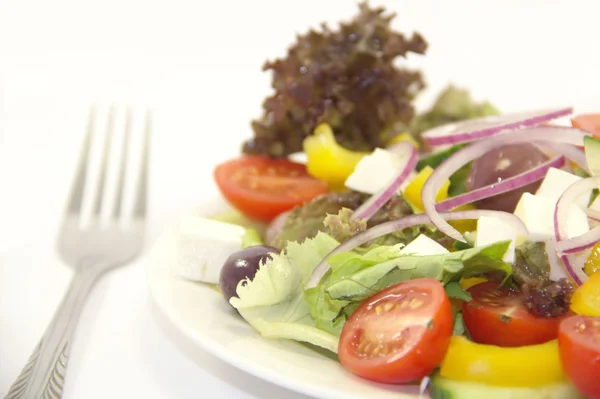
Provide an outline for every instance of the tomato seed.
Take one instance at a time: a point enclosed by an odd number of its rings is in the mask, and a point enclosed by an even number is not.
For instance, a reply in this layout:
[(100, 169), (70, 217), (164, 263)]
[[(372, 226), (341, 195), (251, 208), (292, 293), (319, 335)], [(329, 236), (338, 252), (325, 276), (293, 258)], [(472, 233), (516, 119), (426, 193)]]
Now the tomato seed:
[(416, 309), (423, 305), (424, 302), (421, 300), (417, 298), (411, 298), (410, 302), (409, 300), (409, 305), (411, 309)]

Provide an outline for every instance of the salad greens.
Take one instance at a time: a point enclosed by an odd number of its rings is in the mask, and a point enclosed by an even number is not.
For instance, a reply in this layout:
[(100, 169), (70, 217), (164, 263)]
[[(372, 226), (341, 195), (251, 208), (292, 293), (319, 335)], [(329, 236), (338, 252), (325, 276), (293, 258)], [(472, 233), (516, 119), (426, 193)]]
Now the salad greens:
[(361, 302), (371, 295), (399, 282), (420, 277), (434, 278), (446, 284), (449, 297), (470, 300), (469, 295), (457, 284), (460, 279), (484, 274), (490, 271), (500, 271), (507, 277), (513, 272), (511, 266), (501, 260), (510, 242), (499, 242), (486, 247), (472, 248), (442, 255), (416, 256), (402, 253), (403, 244), (387, 246), (374, 246), (366, 252), (350, 251), (331, 256), (328, 260), (332, 269), (317, 287), (303, 292), (303, 288), (314, 267), (332, 250), (339, 245), (339, 241), (320, 231), (314, 238), (310, 238), (301, 243), (288, 242), (284, 251), (261, 264), (253, 280), (247, 279), (239, 283), (237, 290), (239, 298), (231, 298), (230, 302), (249, 323), (264, 336), (271, 338), (286, 338), (310, 343), (335, 352), (338, 338), (347, 317)]
[(261, 264), (253, 279), (245, 279), (238, 284), (237, 291), (239, 298), (230, 298), (231, 305), (237, 309), (242, 317), (264, 337), (273, 338), (283, 338), (310, 343), (322, 347), (336, 353), (338, 337), (318, 328), (311, 317), (308, 304), (304, 299), (302, 289), (308, 278), (319, 261), (333, 249), (339, 245), (337, 241), (325, 234), (319, 233), (315, 238), (306, 240), (302, 243), (291, 242), (287, 245), (285, 253), (273, 254), (272, 258)]
[(379, 7), (370, 7), (367, 1), (359, 4), (360, 13), (351, 21), (343, 23), (335, 28), (324, 25), (319, 29), (300, 35), (284, 57), (265, 64), (263, 69), (272, 71), (272, 83), (275, 93), (264, 101), (262, 114), (260, 118), (252, 122), (253, 138), (244, 143), (243, 152), (279, 158), (302, 150), (302, 139), (312, 134), (317, 124), (327, 123), (333, 128), (337, 141), (347, 149), (362, 151), (382, 147), (398, 133), (393, 129), (398, 124), (403, 128), (411, 123), (414, 113), (412, 101), (424, 86), (421, 73), (398, 65), (410, 54), (424, 54), (428, 44), (420, 34), (414, 33), (409, 37), (395, 31), (392, 26), (394, 15)]
[[(442, 255), (417, 256), (402, 254), (399, 250), (399, 246), (381, 247), (352, 259), (346, 256), (339, 260), (339, 255), (331, 256), (330, 261), (332, 268), (332, 275), (339, 278), (328, 280), (325, 292), (331, 299), (349, 301), (362, 301), (375, 293), (400, 282), (418, 278), (435, 278), (444, 284), (466, 278), (481, 275), (491, 271), (501, 271), (505, 277), (510, 276), (512, 269), (511, 265), (501, 260), (509, 245), (508, 240), (485, 247), (474, 248)], [(344, 270), (347, 264), (350, 272), (342, 276), (334, 274), (338, 268)]]
[[(274, 236), (266, 244), (282, 250), (289, 241), (303, 242), (307, 238), (314, 238), (318, 232), (325, 232), (340, 241), (365, 229), (386, 221), (394, 220), (412, 213), (412, 209), (403, 197), (399, 195), (395, 196), (366, 223), (359, 221), (350, 221), (351, 212), (368, 200), (370, 195), (350, 190), (342, 192), (336, 191), (319, 196), (308, 202), (291, 210)], [(407, 243), (417, 236), (406, 231), (382, 237), (376, 242), (380, 244), (395, 244), (400, 242)]]
[[(503, 385), (519, 378), (502, 376), (514, 348), (530, 346), (548, 359), (542, 363), (557, 371), (550, 383), (564, 378), (556, 348), (544, 344), (557, 338), (560, 318), (569, 312), (575, 286), (567, 279), (553, 280), (560, 272), (554, 263), (562, 261), (577, 284), (588, 279), (569, 264), (566, 251), (597, 245), (598, 229), (590, 230), (584, 213), (581, 223), (582, 234), (555, 248), (559, 259), (541, 242), (531, 242), (529, 231), (559, 242), (557, 214), (565, 194), (552, 213), (555, 194), (538, 190), (540, 180), (550, 187), (572, 185), (575, 178), (548, 174), (549, 167), (573, 169), (582, 178), (600, 174), (600, 141), (570, 129), (573, 137), (565, 140), (562, 127), (540, 126), (573, 112), (571, 107), (523, 114), (477, 121), (459, 122), (499, 114), (489, 102), (475, 102), (468, 91), (449, 84), (429, 110), (416, 116), (411, 102), (424, 86), (420, 73), (396, 67), (395, 60), (412, 52), (422, 54), (428, 45), (418, 33), (409, 38), (390, 29), (394, 15), (362, 2), (358, 17), (334, 30), (325, 26), (299, 37), (284, 58), (265, 64), (264, 70), (272, 70), (275, 93), (264, 102), (262, 117), (252, 122), (254, 136), (243, 144), (242, 158), (226, 162), (215, 168), (215, 179), (224, 197), (249, 218), (223, 214), (221, 220), (244, 225), (246, 233), (240, 245), (240, 228), (228, 244), (237, 249), (224, 261), (219, 281), (224, 297), (263, 338), (296, 340), (335, 353), (345, 369), (369, 380), (386, 383), (411, 383), (436, 371), (453, 369), (455, 380)], [(438, 214), (435, 203), (478, 188), (482, 191), (466, 196), (454, 215)], [(587, 165), (574, 147), (571, 152), (544, 148), (546, 141), (579, 146), (584, 142)], [(304, 149), (306, 165), (285, 158)], [(270, 223), (265, 230), (251, 224), (250, 218)], [(522, 199), (529, 217), (525, 218), (515, 209)], [(591, 116), (588, 125), (600, 126), (600, 115)], [(491, 380), (478, 381), (480, 371), (484, 367)], [(364, 205), (370, 218), (353, 213)], [(427, 130), (451, 122), (451, 129)], [(459, 342), (469, 342), (467, 349), (455, 349)], [(527, 135), (505, 130), (530, 129)], [(512, 185), (496, 183), (514, 177)], [(547, 203), (549, 212), (535, 213)], [(408, 154), (402, 167), (396, 161)], [(459, 359), (448, 367), (448, 357)], [(554, 226), (539, 222), (553, 219)], [(382, 183), (372, 178), (380, 174)]]

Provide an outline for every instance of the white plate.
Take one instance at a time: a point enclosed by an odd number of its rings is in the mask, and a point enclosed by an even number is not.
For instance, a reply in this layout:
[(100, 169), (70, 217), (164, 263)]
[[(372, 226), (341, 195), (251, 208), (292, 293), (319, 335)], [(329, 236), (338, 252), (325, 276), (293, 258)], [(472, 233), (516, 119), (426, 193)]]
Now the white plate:
[[(171, 227), (161, 235), (152, 249), (147, 267), (147, 273), (151, 294), (159, 309), (179, 332), (193, 344), (198, 346), (236, 367), (267, 381), (301, 393), (324, 399), (410, 399), (419, 398), (417, 386), (396, 386), (371, 383), (348, 374), (337, 361), (296, 342), (263, 339), (224, 301), (220, 293), (208, 286), (186, 281), (171, 274), (171, 267), (175, 258), (175, 243), (174, 228)], [(203, 212), (210, 212), (226, 205), (221, 200), (215, 200), (202, 205)]]

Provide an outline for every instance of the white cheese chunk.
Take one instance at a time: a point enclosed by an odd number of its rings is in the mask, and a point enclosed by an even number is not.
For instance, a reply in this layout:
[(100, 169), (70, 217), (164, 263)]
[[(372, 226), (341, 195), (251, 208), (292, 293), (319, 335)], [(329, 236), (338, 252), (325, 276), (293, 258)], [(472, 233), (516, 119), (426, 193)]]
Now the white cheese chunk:
[(240, 226), (195, 216), (187, 216), (179, 224), (176, 241), (176, 262), (173, 266), (174, 273), (189, 280), (218, 284), (222, 266), (231, 253), (241, 249), (243, 238), (246, 230)]
[(413, 255), (420, 256), (437, 255), (446, 254), (450, 252), (439, 243), (425, 235), (421, 234), (420, 235), (403, 248), (400, 252), (400, 254), (405, 255)]
[[(554, 238), (554, 219), (555, 201), (545, 197), (524, 192), (514, 212), (524, 223), (530, 232), (529, 241), (543, 241)], [(587, 216), (579, 206), (573, 204), (570, 208), (567, 223), (567, 233), (570, 238), (583, 234), (589, 231), (589, 225)]]
[[(544, 197), (549, 199), (556, 203), (567, 188), (577, 181), (581, 180), (581, 177), (575, 175), (560, 169), (554, 168), (550, 168), (536, 193), (537, 196)], [(587, 207), (589, 200), (589, 194), (584, 194), (576, 200), (576, 204), (582, 207)]]
[(502, 241), (510, 240), (511, 242), (506, 252), (503, 257), (504, 261), (513, 264), (515, 259), (515, 242), (517, 238), (517, 233), (513, 227), (501, 220), (497, 218), (487, 216), (483, 216), (478, 219), (477, 226), (477, 233), (475, 246), (480, 247), (490, 245)]
[(350, 189), (369, 194), (375, 194), (383, 187), (390, 183), (393, 178), (397, 175), (402, 164), (402, 159), (400, 155), (385, 149), (376, 148), (372, 153), (363, 157), (356, 166), (352, 174), (345, 180), (345, 186)]

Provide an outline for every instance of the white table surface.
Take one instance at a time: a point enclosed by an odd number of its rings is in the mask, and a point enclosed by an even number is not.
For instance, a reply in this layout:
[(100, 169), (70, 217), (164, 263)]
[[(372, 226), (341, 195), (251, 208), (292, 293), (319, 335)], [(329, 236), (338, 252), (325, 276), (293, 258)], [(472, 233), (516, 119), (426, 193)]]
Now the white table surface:
[[(58, 223), (79, 148), (89, 104), (150, 105), (155, 110), (148, 247), (168, 222), (216, 192), (210, 174), (215, 163), (237, 153), (242, 139), (250, 135), (249, 121), (259, 115), (262, 98), (269, 92), (269, 75), (260, 72), (264, 60), (282, 55), (296, 33), (325, 20), (351, 16), (355, 10), (354, 1), (149, 1), (138, 0), (68, 1), (0, 0), (0, 399), (4, 395), (38, 341), (60, 298), (72, 272), (58, 259), (54, 247)], [(440, 87), (450, 81), (472, 88), (476, 98), (489, 98), (506, 111), (576, 104), (578, 111), (600, 110), (600, 60), (597, 49), (600, 32), (595, 1), (519, 0), (487, 1), (391, 0), (383, 2), (398, 12), (397, 26), (408, 32), (417, 29), (431, 42), (427, 57), (411, 57), (409, 64), (422, 67), (431, 88), (418, 101), (426, 104)], [(269, 398), (298, 399), (302, 396), (260, 381), (200, 351), (182, 347), (166, 332), (151, 304), (144, 273), (145, 252), (136, 262), (109, 274), (96, 286), (84, 310), (72, 349), (64, 398)]]

